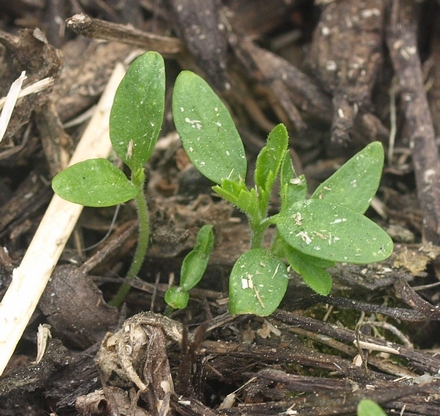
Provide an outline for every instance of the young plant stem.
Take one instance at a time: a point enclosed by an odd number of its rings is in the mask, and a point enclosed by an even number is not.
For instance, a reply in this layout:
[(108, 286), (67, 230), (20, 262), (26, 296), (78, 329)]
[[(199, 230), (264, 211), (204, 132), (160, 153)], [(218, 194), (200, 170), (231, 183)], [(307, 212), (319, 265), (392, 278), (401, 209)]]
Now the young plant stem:
[[(144, 193), (143, 188), (144, 180), (139, 185), (139, 191), (135, 199), (138, 211), (139, 229), (138, 241), (135, 253), (130, 267), (126, 275), (127, 280), (133, 279), (141, 269), (148, 246), (150, 229), (149, 228), (149, 214), (147, 202)], [(120, 307), (124, 301), (131, 288), (130, 284), (126, 282), (122, 284), (114, 298), (109, 303), (110, 305)]]
[(251, 230), (251, 249), (257, 248), (261, 248), (262, 246), (263, 241), (264, 233), (268, 226), (268, 225), (259, 218), (253, 218), (249, 216), (248, 219)]
[(267, 217), (267, 211), (268, 201), (267, 200), (261, 209), (261, 206), (257, 214), (252, 215), (249, 213), (247, 214), (248, 218), (249, 225), (251, 229), (251, 249), (257, 248), (261, 248), (263, 242), (264, 234), (266, 230), (270, 224)]

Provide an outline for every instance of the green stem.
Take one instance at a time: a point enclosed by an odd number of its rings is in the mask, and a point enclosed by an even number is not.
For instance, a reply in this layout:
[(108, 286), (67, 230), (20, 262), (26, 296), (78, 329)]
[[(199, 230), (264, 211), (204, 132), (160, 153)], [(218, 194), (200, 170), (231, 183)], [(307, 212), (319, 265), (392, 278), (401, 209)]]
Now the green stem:
[[(135, 253), (130, 267), (126, 275), (126, 279), (133, 279), (139, 272), (144, 260), (149, 241), (149, 214), (147, 202), (143, 190), (143, 180), (139, 187), (139, 191), (135, 199), (138, 211), (139, 229), (138, 241)], [(127, 283), (123, 283), (114, 298), (109, 303), (110, 305), (118, 307), (121, 306), (130, 290), (131, 286)]]
[(253, 218), (249, 216), (248, 218), (250, 229), (251, 227), (251, 249), (258, 248), (262, 247), (263, 240), (265, 231), (269, 225), (270, 224), (266, 221), (261, 221), (260, 218)]

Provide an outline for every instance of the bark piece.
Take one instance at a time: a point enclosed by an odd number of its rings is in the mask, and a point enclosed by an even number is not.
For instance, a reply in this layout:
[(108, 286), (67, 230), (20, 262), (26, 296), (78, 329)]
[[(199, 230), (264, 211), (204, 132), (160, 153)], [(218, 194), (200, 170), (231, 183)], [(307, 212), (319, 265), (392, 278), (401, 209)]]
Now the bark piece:
[(48, 100), (36, 114), (36, 122), (40, 135), (44, 151), (49, 165), (50, 175), (52, 177), (62, 170), (66, 168), (73, 148), (73, 140), (66, 132), (63, 127), (59, 118), (55, 103), (50, 100)]
[(384, 20), (385, 2), (381, 0), (343, 0), (331, 3), (324, 8), (319, 24), (315, 30), (310, 53), (310, 66), (324, 89), (333, 96), (333, 109), (332, 140), (338, 143), (349, 143), (355, 117), (358, 113), (368, 111), (371, 97), (371, 92), (375, 82), (377, 73), (382, 63), (382, 35)]
[(227, 63), (227, 49), (228, 43), (225, 30), (225, 26), (221, 23), (219, 14), (220, 0), (167, 0), (167, 4), (173, 14), (177, 31), (185, 42), (186, 46), (202, 70), (206, 72), (207, 76), (215, 88), (222, 90), (226, 89), (229, 84), (226, 71)]
[(389, 48), (393, 66), (399, 81), (400, 89), (410, 141), (419, 202), (423, 212), (423, 223), (424, 239), (440, 246), (440, 160), (435, 140), (435, 134), (431, 115), (424, 86), (424, 81), (420, 59), (418, 54), (417, 31), (416, 22), (414, 17), (416, 14), (415, 3), (411, 1), (402, 1), (394, 0), (391, 21), (387, 31), (386, 40)]
[[(324, 92), (314, 79), (297, 68), (284, 59), (272, 53), (261, 48), (244, 36), (235, 44), (231, 44), (237, 57), (246, 69), (249, 76), (257, 82), (267, 86), (271, 91), (273, 99), (277, 101), (285, 114), (279, 116), (287, 125), (292, 124), (300, 131), (305, 128), (306, 122), (310, 119), (326, 123), (332, 123), (332, 111), (333, 105), (331, 97)], [(362, 137), (362, 141), (366, 139), (370, 142), (379, 138), (383, 140), (388, 137), (388, 131), (376, 116), (366, 110), (354, 119), (355, 125), (353, 135)]]
[(38, 172), (30, 172), (27, 178), (12, 195), (6, 203), (0, 207), (0, 239), (10, 235), (18, 225), (22, 224), (26, 220), (32, 217), (38, 209), (39, 209), (50, 200), (51, 194), (48, 186), (41, 179)]
[(117, 309), (106, 304), (102, 298), (102, 294), (86, 274), (74, 266), (66, 265), (57, 268), (53, 274), (40, 300), (39, 307), (52, 327), (53, 334), (61, 339), (64, 344), (84, 349), (102, 340), (106, 332), (116, 327), (119, 315)]
[(104, 42), (99, 43), (90, 41), (84, 38), (78, 38), (64, 45), (63, 52), (65, 59), (65, 64), (62, 71), (59, 82), (55, 85), (50, 98), (56, 104), (59, 117), (63, 123), (82, 113), (96, 103), (100, 95), (103, 91), (110, 77), (114, 67), (119, 62), (123, 62), (129, 54), (133, 51), (134, 47), (129, 45), (113, 42), (108, 43)]
[[(48, 77), (58, 78), (59, 74), (61, 62), (61, 53), (48, 43), (42, 32), (38, 29), (32, 30), (27, 29), (21, 30), (17, 36), (0, 31), (0, 46), (3, 46), (4, 53), (1, 58), (0, 73), (0, 95), (5, 96), (11, 84), (24, 69), (27, 77), (23, 86), (29, 85)], [(31, 94), (21, 99), (15, 107), (3, 140), (10, 138), (15, 135), (20, 128), (28, 122), (33, 111), (43, 104), (47, 99), (50, 92), (50, 88), (34, 94)]]
[(281, 0), (273, 0), (269, 2), (266, 0), (231, 0), (227, 2), (227, 6), (233, 14), (233, 18), (241, 26), (242, 31), (250, 35), (261, 35), (266, 34), (271, 31), (279, 29), (281, 25), (289, 21), (290, 14), (294, 9), (301, 6), (301, 0), (291, 0), (287, 1)]
[(16, 412), (18, 403), (25, 407), (25, 403), (30, 399), (28, 392), (34, 392), (39, 389), (45, 388), (54, 374), (67, 364), (67, 357), (68, 351), (61, 343), (61, 341), (55, 339), (50, 341), (43, 359), (37, 364), (33, 364), (23, 369), (0, 378), (0, 414), (21, 414)]

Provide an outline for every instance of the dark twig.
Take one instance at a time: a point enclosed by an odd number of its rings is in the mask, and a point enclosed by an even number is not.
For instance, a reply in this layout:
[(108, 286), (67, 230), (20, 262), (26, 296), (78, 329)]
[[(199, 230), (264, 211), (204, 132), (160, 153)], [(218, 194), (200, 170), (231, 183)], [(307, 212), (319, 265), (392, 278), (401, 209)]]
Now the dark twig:
[(393, 66), (399, 81), (401, 93), (409, 135), (417, 186), (418, 198), (424, 215), (423, 226), (425, 239), (436, 244), (440, 244), (440, 160), (435, 142), (435, 134), (431, 115), (424, 87), (422, 69), (417, 47), (417, 27), (414, 19), (416, 3), (411, 0), (393, 0), (392, 5), (391, 20), (386, 33), (386, 39), (390, 53)]
[(67, 27), (76, 33), (87, 37), (119, 42), (129, 44), (156, 51), (166, 56), (173, 56), (179, 53), (183, 48), (181, 41), (177, 38), (162, 36), (142, 31), (134, 28), (130, 26), (108, 22), (103, 20), (92, 18), (85, 14), (77, 14), (66, 20)]

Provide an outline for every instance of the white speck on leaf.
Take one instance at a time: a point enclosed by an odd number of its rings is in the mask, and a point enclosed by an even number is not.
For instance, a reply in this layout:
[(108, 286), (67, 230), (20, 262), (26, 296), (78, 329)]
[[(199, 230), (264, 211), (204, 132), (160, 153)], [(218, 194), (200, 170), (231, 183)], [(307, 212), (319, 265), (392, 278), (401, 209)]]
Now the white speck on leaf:
[(289, 182), (293, 185), (299, 185), (303, 182), (302, 178), (298, 177), (292, 179), (291, 178)]
[(302, 225), (302, 216), (300, 212), (296, 212), (298, 213), (293, 214), (291, 218), (295, 221), (295, 224), (299, 226), (300, 225)]
[(316, 231), (314, 231), (315, 235), (320, 238), (324, 240), (327, 240), (328, 237), (324, 235), (323, 234)]
[(311, 238), (308, 236), (307, 232), (302, 231), (294, 236), (298, 237), (298, 236), (308, 245), (312, 242)]
[(276, 267), (276, 268), (272, 276), (272, 279), (275, 277), (278, 272), (280, 264), (279, 263)]
[(331, 221), (330, 225), (338, 224), (344, 222), (348, 221), (347, 220), (346, 218), (339, 218), (335, 219), (332, 223)]
[(200, 120), (192, 120), (188, 117), (185, 118), (185, 122), (186, 122), (193, 125), (198, 123), (202, 123), (201, 122)]

